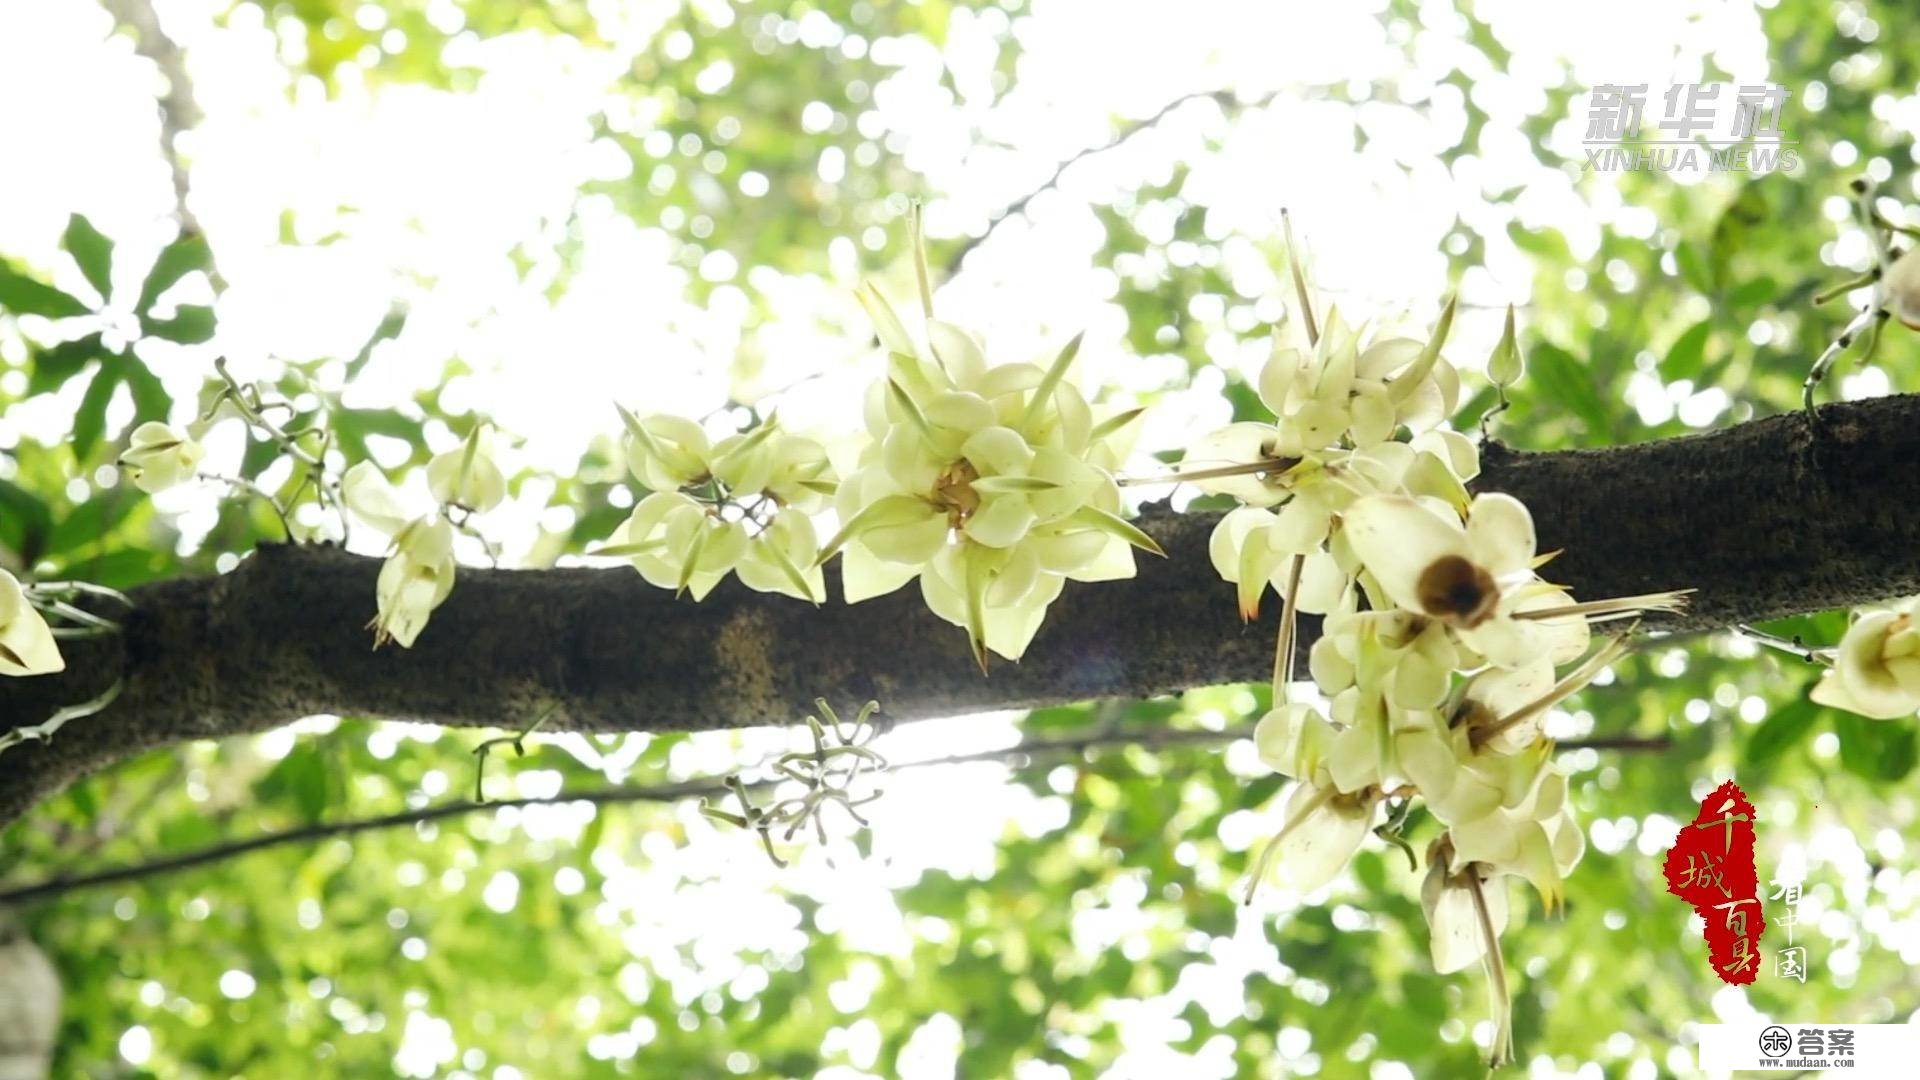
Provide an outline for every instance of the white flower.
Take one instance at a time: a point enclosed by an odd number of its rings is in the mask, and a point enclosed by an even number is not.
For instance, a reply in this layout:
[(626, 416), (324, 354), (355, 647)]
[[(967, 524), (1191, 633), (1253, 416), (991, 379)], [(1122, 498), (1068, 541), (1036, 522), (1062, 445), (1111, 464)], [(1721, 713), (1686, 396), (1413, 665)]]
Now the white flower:
[(1428, 343), (1397, 335), (1369, 339), (1365, 327), (1349, 327), (1336, 310), (1329, 309), (1315, 343), (1306, 341), (1299, 319), (1287, 324), (1293, 340), (1284, 344), (1276, 338), (1276, 349), (1259, 377), (1260, 397), (1279, 419), (1281, 453), (1318, 450), (1345, 441), (1362, 448), (1388, 441), (1400, 426), (1427, 427), (1452, 413), (1460, 389), (1456, 371), (1438, 356), (1450, 329), (1455, 305), (1448, 303)]
[(393, 537), (376, 586), (378, 613), (370, 625), (375, 630), (375, 648), (391, 640), (409, 648), (453, 587), (456, 565), (452, 555), (452, 531), (450, 523), (439, 513), (409, 514), (398, 493), (376, 466), (365, 461), (349, 469), (342, 481), (342, 498), (348, 509), (366, 524)]
[(705, 482), (711, 475), (712, 446), (704, 430), (692, 420), (668, 414), (652, 415), (642, 421), (624, 409), (619, 409), (627, 434), (625, 443), (629, 468), (635, 478), (653, 492), (668, 492)]
[(1448, 694), (1451, 674), (1464, 659), (1440, 623), (1397, 609), (1362, 612), (1340, 611), (1329, 615), (1323, 623), (1323, 632), (1309, 653), (1309, 669), (1322, 692), (1333, 696), (1360, 685), (1400, 709), (1435, 709)]
[(1526, 878), (1540, 894), (1549, 914), (1559, 906), (1563, 894), (1562, 883), (1584, 854), (1584, 835), (1572, 815), (1565, 772), (1544, 763), (1534, 774), (1532, 785), (1522, 798), (1511, 805), (1495, 808), (1476, 818), (1453, 822), (1450, 832), (1461, 860), (1482, 863), (1503, 872)]
[[(625, 556), (651, 585), (690, 593), (696, 601), (705, 597), (741, 560), (748, 550), (749, 538), (741, 521), (726, 521), (699, 502), (679, 492), (656, 492), (640, 502), (603, 552)], [(795, 536), (786, 531), (784, 543), (791, 544)]]
[(1341, 514), (1346, 539), (1389, 599), (1404, 609), (1439, 618), (1460, 629), (1475, 629), (1497, 615), (1502, 579), (1529, 573), (1535, 551), (1534, 527), (1527, 509), (1513, 497), (1498, 493), (1479, 496), (1471, 504), (1465, 524), (1408, 496), (1380, 495), (1360, 500)]
[(1288, 443), (1279, 427), (1245, 420), (1200, 436), (1187, 447), (1178, 475), (1206, 493), (1228, 495), (1251, 507), (1272, 506), (1284, 500), (1290, 492), (1289, 472), (1300, 463), (1303, 453), (1296, 443)]
[(398, 492), (377, 466), (370, 462), (361, 462), (348, 469), (342, 480), (341, 489), (343, 502), (354, 515), (373, 528), (394, 537), (424, 515), (409, 512), (402, 502)]
[(930, 318), (925, 348), (914, 341), (883, 297), (869, 286), (859, 293), (889, 354), (889, 374), (869, 392), (865, 417), (873, 440), (835, 495), (842, 529), (823, 549), (822, 558), (844, 551), (842, 578), (848, 603), (895, 590), (918, 576), (930, 610), (967, 630), (978, 662), (985, 668), (987, 649), (1018, 659), (1065, 579), (1104, 580), (1133, 575), (1130, 544), (1159, 553), (1152, 540), (1119, 517), (1118, 487), (1099, 462), (1113, 460), (1104, 442), (1127, 425), (1128, 413), (1096, 426), (1084, 397), (1064, 378), (1080, 344), (1072, 341), (1046, 370), (1032, 364), (989, 365), (978, 343), (963, 330)]
[(1886, 307), (1901, 323), (1911, 329), (1920, 330), (1920, 259), (1910, 250), (1894, 261), (1886, 273), (1883, 286), (1886, 297)]
[(1378, 801), (1372, 793), (1342, 794), (1326, 784), (1303, 782), (1295, 784), (1285, 803), (1285, 823), (1256, 858), (1248, 892), (1266, 880), (1300, 893), (1311, 893), (1332, 881), (1348, 863), (1371, 831)]
[(1852, 622), (1834, 654), (1834, 665), (1825, 673), (1810, 695), (1815, 702), (1879, 719), (1906, 717), (1920, 709), (1920, 630), (1914, 617), (1920, 613), (1920, 598), (1915, 596), (1885, 609), (1864, 611)]
[(444, 505), (461, 507), (476, 513), (483, 513), (494, 508), (505, 498), (506, 481), (491, 452), (491, 434), (483, 425), (477, 427), (456, 449), (436, 455), (427, 465), (427, 479), (434, 498)]
[(711, 445), (700, 426), (677, 416), (652, 416), (643, 421), (622, 409), (631, 472), (655, 492), (642, 501), (600, 554), (625, 556), (650, 583), (703, 598), (733, 570), (748, 587), (820, 603), (825, 593), (817, 534), (806, 512), (820, 508), (840, 489), (825, 449), (814, 440), (780, 431), (774, 418)]
[(375, 647), (389, 640), (409, 648), (426, 625), (433, 610), (445, 600), (453, 587), (455, 573), (451, 525), (442, 517), (421, 518), (404, 528), (394, 539), (394, 550), (383, 565), (377, 583), (378, 614), (371, 624), (375, 632)]
[(1431, 929), (1430, 946), (1436, 970), (1443, 974), (1459, 971), (1481, 960), (1488, 977), (1493, 1026), (1488, 1064), (1496, 1068), (1512, 1058), (1511, 1000), (1499, 938), (1509, 921), (1506, 891), (1493, 875), (1493, 868), (1454, 853), (1455, 836), (1445, 833), (1428, 849), (1429, 870), (1422, 887), (1422, 908)]
[(8, 571), (0, 568), (0, 676), (30, 676), (62, 671), (66, 665), (49, 626), (28, 598), (18, 580)]
[(1209, 553), (1216, 570), (1224, 580), (1238, 584), (1239, 613), (1246, 622), (1256, 618), (1263, 593), (1268, 586), (1283, 597), (1287, 595), (1295, 559), (1301, 560), (1301, 576), (1296, 603), (1300, 611), (1323, 614), (1333, 609), (1346, 591), (1349, 580), (1331, 554), (1320, 549), (1332, 518), (1317, 501), (1304, 495), (1289, 500), (1278, 513), (1246, 506), (1224, 514), (1210, 536)]
[[(1506, 929), (1510, 918), (1507, 889), (1495, 881), (1491, 868), (1471, 864), (1454, 873), (1444, 853), (1430, 849), (1428, 871), (1423, 880), (1421, 894), (1422, 908), (1430, 929), (1430, 951), (1436, 973), (1449, 974), (1462, 971), (1485, 958), (1491, 943), (1486, 932), (1490, 926), (1495, 941)], [(1483, 923), (1480, 908), (1484, 904), (1487, 916)]]
[(137, 426), (130, 435), (128, 448), (118, 461), (130, 474), (135, 486), (150, 494), (156, 494), (192, 478), (205, 453), (203, 447), (186, 433), (163, 423), (150, 421)]
[[(1006, 658), (1018, 660), (1040, 627), (1049, 604), (1061, 593), (1064, 577), (1043, 570), (1031, 546), (1003, 549), (964, 544), (943, 547), (919, 575), (923, 599), (934, 614), (959, 627), (981, 626), (980, 643)], [(969, 605), (977, 594), (980, 607), (976, 612)]]
[(1256, 726), (1254, 736), (1255, 746), (1262, 761), (1281, 775), (1304, 779), (1315, 775), (1337, 733), (1328, 720), (1309, 704), (1294, 702), (1276, 707), (1264, 715)]
[(782, 510), (756, 535), (751, 538), (735, 569), (740, 581), (756, 591), (781, 593), (818, 604), (826, 597), (823, 573), (817, 564), (819, 548), (816, 532), (810, 519), (798, 510)]
[(809, 511), (821, 509), (838, 488), (825, 447), (813, 439), (776, 430), (771, 419), (749, 433), (728, 437), (714, 448), (713, 474), (736, 500), (763, 494), (779, 506)]
[(1397, 766), (1416, 787), (1436, 818), (1449, 824), (1477, 821), (1504, 806), (1517, 806), (1527, 797), (1552, 747), (1542, 742), (1524, 753), (1508, 755), (1477, 750), (1466, 727), (1446, 724), (1438, 714), (1409, 712), (1400, 717), (1391, 736)]
[(1406, 496), (1373, 496), (1359, 501), (1342, 513), (1342, 535), (1389, 600), (1404, 609), (1439, 619), (1454, 629), (1463, 643), (1495, 665), (1517, 666), (1552, 649), (1552, 632), (1539, 622), (1513, 619), (1518, 605), (1530, 595), (1520, 587), (1534, 581), (1535, 534), (1530, 514), (1519, 501), (1500, 492), (1474, 497), (1464, 526), (1451, 514)]

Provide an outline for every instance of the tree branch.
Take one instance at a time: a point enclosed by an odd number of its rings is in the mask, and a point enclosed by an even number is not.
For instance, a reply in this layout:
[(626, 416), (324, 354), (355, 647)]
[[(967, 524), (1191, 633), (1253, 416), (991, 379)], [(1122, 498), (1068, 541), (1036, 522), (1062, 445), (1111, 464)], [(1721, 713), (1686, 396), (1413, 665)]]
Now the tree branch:
[[(143, 879), (221, 862), (266, 849), (419, 824), (487, 810), (538, 805), (588, 803), (599, 806), (639, 803), (672, 803), (692, 799), (719, 798), (729, 793), (722, 776), (712, 776), (678, 783), (640, 787), (610, 787), (544, 797), (478, 801), (460, 800), (379, 816), (313, 824), (210, 845), (172, 855), (81, 873), (64, 873), (40, 882), (0, 887), (0, 908), (51, 899), (82, 889)], [(896, 764), (875, 778), (904, 771), (982, 762), (1002, 762), (1019, 769), (1043, 760), (1073, 757), (1101, 748), (1140, 746), (1155, 749), (1179, 747), (1211, 748), (1253, 736), (1254, 724), (1241, 724), (1217, 730), (1161, 728), (1137, 729), (1102, 726), (1084, 734), (1060, 737), (1032, 736), (1011, 747), (935, 757)], [(1595, 748), (1628, 752), (1665, 750), (1671, 745), (1669, 738), (1628, 736), (1559, 742), (1560, 749)], [(777, 778), (749, 783), (749, 791), (772, 789), (781, 782)]]
[(137, 54), (153, 62), (167, 81), (168, 89), (159, 99), (161, 150), (168, 165), (175, 195), (177, 213), (183, 232), (199, 233), (198, 221), (188, 205), (189, 177), (178, 145), (181, 135), (197, 126), (201, 116), (181, 50), (165, 32), (150, 0), (101, 0), (118, 25), (130, 31)]
[[(859, 604), (813, 606), (726, 583), (698, 605), (647, 585), (631, 569), (460, 570), (457, 586), (413, 649), (372, 649), (368, 630), (380, 561), (324, 547), (264, 546), (227, 576), (164, 581), (134, 590), (136, 606), (121, 635), (69, 642), (66, 673), (0, 681), (0, 723), (28, 725), (125, 677), (125, 691), (105, 712), (68, 725), (50, 744), (27, 744), (0, 755), (0, 825), (81, 775), (156, 746), (267, 730), (308, 714), (331, 713), (515, 729), (552, 704), (551, 730), (694, 730), (792, 722), (816, 695), (844, 705), (877, 698), (897, 720), (1117, 697), (1134, 699), (1269, 675), (1276, 603), (1251, 627), (1236, 619), (1232, 588), (1214, 575), (1206, 545), (1217, 515), (1155, 511), (1141, 520), (1171, 557), (1143, 557), (1137, 578), (1066, 588), (1021, 664), (998, 662), (984, 679), (972, 663), (963, 632), (929, 614), (915, 588)], [(1524, 453), (1490, 444), (1476, 489), (1510, 491), (1533, 509), (1543, 550), (1565, 549), (1545, 572), (1584, 599), (1696, 587), (1686, 615), (1646, 620), (1647, 629), (1696, 631), (1920, 593), (1920, 505), (1912, 472), (1920, 457), (1920, 396), (1823, 406), (1816, 422), (1795, 412), (1711, 433), (1603, 450)], [(1310, 620), (1300, 628), (1302, 651), (1318, 633)]]

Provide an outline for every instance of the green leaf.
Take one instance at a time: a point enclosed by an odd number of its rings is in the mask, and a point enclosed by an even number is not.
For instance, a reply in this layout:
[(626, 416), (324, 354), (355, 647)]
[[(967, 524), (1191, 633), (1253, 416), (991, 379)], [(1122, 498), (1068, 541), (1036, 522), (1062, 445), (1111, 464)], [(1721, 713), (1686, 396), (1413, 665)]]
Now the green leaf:
[(1275, 419), (1274, 414), (1259, 397), (1257, 389), (1248, 383), (1236, 379), (1228, 382), (1222, 393), (1232, 409), (1231, 420), (1235, 422), (1248, 421), (1266, 423), (1272, 423)]
[(1727, 303), (1729, 308), (1735, 311), (1739, 311), (1777, 301), (1781, 298), (1783, 290), (1773, 278), (1766, 276), (1761, 276), (1742, 283), (1730, 290)]
[(135, 311), (144, 318), (159, 297), (189, 273), (208, 269), (211, 264), (211, 254), (204, 238), (195, 233), (188, 233), (181, 236), (161, 252), (143, 284)]
[(58, 557), (86, 547), (95, 547), (119, 525), (129, 513), (144, 503), (138, 491), (124, 485), (103, 492), (73, 508), (52, 530), (45, 546), (45, 556)]
[(1705, 349), (1711, 332), (1711, 320), (1703, 320), (1682, 333), (1669, 350), (1660, 368), (1660, 376), (1666, 380), (1691, 379), (1701, 371), (1704, 363)]
[(51, 511), (40, 497), (9, 481), (0, 480), (0, 542), (19, 555), (20, 564), (30, 565), (38, 561), (42, 554), (52, 525)]
[(383, 342), (397, 338), (404, 329), (407, 321), (407, 312), (396, 307), (385, 316), (359, 351), (347, 364), (346, 375), (349, 380), (358, 375), (370, 361), (375, 348)]
[(137, 358), (123, 357), (117, 359), (135, 405), (135, 423), (153, 420), (165, 421), (171, 410), (172, 400), (160, 379)]
[(1840, 740), (1841, 764), (1850, 772), (1872, 781), (1889, 783), (1904, 779), (1913, 769), (1920, 755), (1913, 720), (1877, 720), (1835, 710), (1834, 729)]
[(1591, 375), (1577, 359), (1558, 346), (1543, 342), (1535, 347), (1531, 367), (1534, 377), (1533, 384), (1552, 402), (1568, 409), (1585, 422), (1590, 433), (1599, 434), (1609, 430), (1609, 412), (1595, 387)]
[(1772, 712), (1746, 739), (1744, 753), (1747, 762), (1755, 765), (1764, 764), (1778, 758), (1785, 750), (1802, 743), (1824, 710), (1804, 696)]
[(105, 350), (100, 333), (35, 351), (31, 355), (31, 360), (27, 396), (32, 396), (57, 390), (84, 368), (89, 361), (98, 360), (105, 361), (112, 355)]
[(105, 414), (115, 389), (122, 380), (123, 368), (120, 364), (106, 363), (101, 365), (85, 393), (75, 414), (71, 436), (71, 443), (76, 462), (85, 463), (100, 440), (105, 428)]
[(212, 308), (199, 305), (181, 305), (172, 319), (155, 319), (143, 315), (141, 319), (142, 329), (146, 334), (182, 344), (199, 344), (211, 339), (215, 330), (215, 316)]
[(82, 214), (71, 214), (62, 244), (78, 265), (83, 275), (104, 300), (109, 297), (111, 288), (111, 260), (114, 245), (112, 241), (99, 231)]
[(1713, 293), (1713, 283), (1698, 243), (1682, 242), (1674, 250), (1675, 259), (1683, 279), (1701, 293)]
[(95, 584), (123, 590), (166, 576), (173, 566), (168, 554), (139, 548), (124, 548), (97, 555), (89, 550), (72, 559), (58, 560), (60, 576), (82, 579)]
[(367, 436), (376, 434), (405, 440), (418, 454), (425, 449), (422, 422), (396, 409), (338, 409), (331, 416), (332, 428), (339, 444), (351, 460), (364, 460), (370, 457)]
[(1752, 177), (1742, 188), (1717, 221), (1709, 242), (1708, 257), (1710, 276), (1715, 292), (1728, 285), (1731, 264), (1735, 257), (1756, 248), (1752, 241), (1757, 231), (1768, 222), (1773, 213), (1762, 177)]
[(31, 314), (55, 319), (87, 314), (91, 309), (79, 300), (20, 272), (4, 260), (0, 260), (0, 309), (15, 314)]
[(331, 799), (331, 785), (326, 764), (318, 750), (313, 745), (297, 745), (262, 778), (256, 787), (257, 794), (267, 799), (287, 799), (305, 820), (311, 822), (322, 817)]

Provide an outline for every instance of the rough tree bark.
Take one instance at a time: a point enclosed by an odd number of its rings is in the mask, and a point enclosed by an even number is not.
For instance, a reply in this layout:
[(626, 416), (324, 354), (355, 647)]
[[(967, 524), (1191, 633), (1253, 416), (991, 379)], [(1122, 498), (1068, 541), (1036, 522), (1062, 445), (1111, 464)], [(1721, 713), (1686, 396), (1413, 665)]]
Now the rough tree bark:
[[(724, 585), (699, 605), (649, 586), (628, 569), (461, 570), (456, 589), (413, 649), (372, 649), (367, 629), (379, 561), (321, 547), (265, 546), (228, 576), (165, 581), (135, 591), (138, 606), (119, 637), (70, 643), (67, 673), (0, 681), (3, 726), (37, 723), (61, 704), (88, 699), (124, 676), (124, 693), (105, 713), (70, 724), (49, 744), (27, 743), (0, 756), (0, 826), (82, 774), (162, 744), (263, 731), (307, 714), (334, 713), (516, 728), (553, 702), (552, 727), (583, 730), (683, 730), (791, 722), (816, 695), (849, 704), (876, 697), (896, 719), (1119, 696), (1141, 697), (1207, 684), (1264, 678), (1271, 666), (1273, 602), (1260, 625), (1243, 627), (1205, 552), (1215, 515), (1160, 512), (1142, 520), (1170, 558), (1143, 557), (1136, 580), (1067, 587), (1023, 663), (998, 662), (984, 679), (973, 666), (961, 631), (929, 615), (914, 588), (851, 607), (834, 601), (821, 608)], [(1608, 449), (1526, 454), (1490, 444), (1476, 489), (1509, 491), (1532, 507), (1544, 549), (1565, 549), (1546, 572), (1585, 599), (1689, 586), (1698, 589), (1689, 613), (1648, 626), (1694, 631), (1920, 592), (1920, 396), (1900, 396), (1763, 419), (1707, 434)]]

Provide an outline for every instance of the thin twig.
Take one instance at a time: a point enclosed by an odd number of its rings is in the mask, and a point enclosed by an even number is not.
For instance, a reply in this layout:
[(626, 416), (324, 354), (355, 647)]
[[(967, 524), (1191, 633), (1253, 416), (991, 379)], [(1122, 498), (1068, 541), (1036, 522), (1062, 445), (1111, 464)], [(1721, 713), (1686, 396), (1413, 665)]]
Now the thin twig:
[(1737, 634), (1754, 642), (1813, 663), (1825, 665), (1831, 663), (1834, 650), (1830, 648), (1823, 649), (1805, 645), (1798, 636), (1788, 639), (1758, 629), (1748, 624), (1737, 624), (1733, 629)]
[(257, 484), (242, 477), (208, 472), (198, 474), (201, 479), (225, 484), (243, 493), (254, 496), (267, 504), (273, 510), (283, 529), (284, 539), (288, 542), (294, 542), (294, 532), (286, 511), (272, 495)]
[(168, 166), (175, 196), (176, 208), (183, 233), (200, 233), (198, 222), (188, 205), (189, 176), (179, 152), (179, 141), (182, 134), (199, 126), (201, 115), (181, 50), (162, 28), (152, 3), (147, 0), (104, 0), (103, 4), (118, 24), (131, 31), (135, 53), (154, 63), (167, 82), (167, 91), (158, 101), (163, 156)]
[(1211, 98), (1225, 106), (1233, 103), (1234, 97), (1230, 91), (1214, 90), (1188, 93), (1169, 102), (1147, 118), (1125, 125), (1115, 136), (1105, 143), (1087, 147), (1058, 162), (1050, 175), (1043, 183), (1007, 205), (991, 217), (986, 229), (979, 235), (966, 238), (946, 261), (946, 273), (950, 277), (958, 273), (965, 258), (988, 239), (998, 227), (1011, 217), (1022, 214), (1034, 199), (1058, 186), (1065, 172), (1083, 160), (1108, 152), (1121, 146), (1143, 131), (1155, 126), (1183, 105), (1204, 98)]
[(471, 750), (475, 757), (475, 793), (473, 801), (477, 804), (485, 804), (489, 802), (485, 794), (485, 776), (486, 764), (493, 747), (501, 745), (512, 745), (517, 758), (525, 755), (524, 742), (549, 719), (559, 706), (555, 703), (548, 706), (517, 734), (485, 739)]
[(1300, 459), (1278, 456), (1251, 462), (1239, 463), (1145, 476), (1118, 476), (1115, 481), (1121, 487), (1180, 483), (1201, 479), (1213, 479), (1242, 476), (1261, 476), (1284, 473), (1300, 464)]
[[(716, 798), (727, 793), (726, 777), (716, 776), (648, 787), (613, 787), (541, 797), (506, 799), (483, 803), (461, 800), (379, 816), (320, 823), (207, 846), (173, 855), (84, 873), (59, 875), (47, 880), (0, 889), (0, 906), (38, 901), (86, 888), (131, 881), (225, 861), (260, 850), (430, 822), (477, 812), (530, 806), (582, 803), (604, 806), (638, 803), (672, 803), (694, 799)], [(1017, 768), (1035, 763), (1035, 759), (1061, 757), (1107, 747), (1139, 746), (1151, 749), (1218, 746), (1254, 736), (1254, 724), (1240, 724), (1217, 730), (1158, 728), (1116, 731), (1102, 724), (1078, 736), (1029, 738), (1012, 747), (910, 761), (892, 766), (889, 772), (984, 762), (1001, 762)], [(1599, 738), (1558, 742), (1560, 750), (1587, 748), (1632, 752), (1665, 750), (1671, 745), (1667, 736)], [(775, 788), (781, 779), (768, 779), (745, 785), (747, 791)]]

